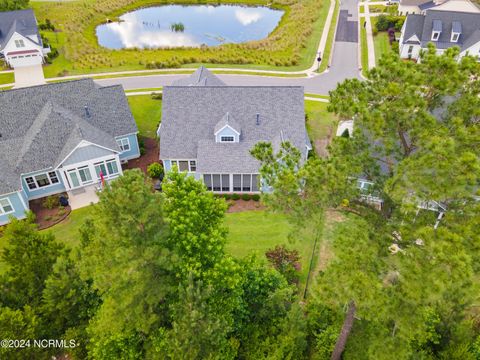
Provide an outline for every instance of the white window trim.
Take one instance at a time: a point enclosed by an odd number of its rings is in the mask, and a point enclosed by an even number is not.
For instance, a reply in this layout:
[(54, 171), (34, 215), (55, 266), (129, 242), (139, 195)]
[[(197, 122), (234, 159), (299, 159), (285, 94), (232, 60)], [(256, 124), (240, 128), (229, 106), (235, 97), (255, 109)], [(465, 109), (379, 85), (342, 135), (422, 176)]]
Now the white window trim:
[(432, 41), (438, 41), (438, 40), (440, 36), (440, 32), (436, 31), (433, 31), (432, 34)]
[[(454, 43), (458, 42), (460, 35), (460, 33), (452, 32), (451, 38), (451, 42), (456, 42)], [(456, 37), (456, 39), (453, 38)]]
[[(50, 170), (52, 171), (47, 171), (43, 173), (40, 173), (33, 175), (24, 176), (24, 181), (29, 192), (33, 191), (42, 190), (51, 187), (55, 185), (61, 184), (60, 177), (56, 170)], [(50, 184), (45, 186), (40, 187), (37, 181), (36, 176), (43, 175), (46, 174)], [(32, 178), (36, 187), (37, 188), (31, 189), (28, 185), (26, 178), (27, 179), (28, 178)], [(54, 172), (58, 181), (55, 183), (52, 182), (52, 179), (49, 173), (51, 173)]]
[[(179, 166), (179, 162), (182, 161), (186, 161), (188, 164), (188, 171), (185, 172), (191, 173), (196, 173), (197, 163), (196, 159), (170, 159), (170, 166), (172, 170), (173, 166), (177, 166), (178, 171), (180, 171)], [(192, 170), (191, 161), (194, 161), (195, 163), (195, 170)], [(182, 171), (184, 172), (186, 171)]]
[[(255, 193), (261, 193), (261, 185), (262, 184), (258, 183), (257, 190), (253, 190), (253, 175), (256, 175), (258, 182), (260, 179), (260, 173), (227, 173), (229, 174), (221, 173), (211, 173), (207, 174), (202, 174), (201, 178), (204, 183), (204, 175), (210, 175), (211, 177), (211, 191), (215, 193), (248, 193), (246, 194)], [(213, 175), (220, 175), (220, 188), (222, 188), (222, 175), (229, 175), (229, 191), (221, 190), (213, 190)], [(244, 175), (250, 175), (250, 190), (243, 190), (243, 179)], [(236, 175), (240, 175), (240, 186), (241, 190), (234, 190), (234, 185), (233, 176)]]
[(24, 48), (25, 46), (25, 41), (22, 39), (15, 39), (14, 41), (16, 48)]
[(0, 198), (0, 201), (6, 200), (8, 203), (8, 204), (12, 209), (12, 210), (7, 212), (5, 211), (3, 206), (0, 203), (0, 215), (5, 215), (10, 214), (15, 212), (15, 210), (9, 198), (7, 197), (3, 198)]
[[(122, 152), (126, 152), (131, 150), (131, 146), (130, 143), (129, 138), (119, 138), (121, 139), (116, 139), (116, 141), (120, 148)], [(128, 145), (128, 150), (125, 150), (123, 149), (125, 145)]]

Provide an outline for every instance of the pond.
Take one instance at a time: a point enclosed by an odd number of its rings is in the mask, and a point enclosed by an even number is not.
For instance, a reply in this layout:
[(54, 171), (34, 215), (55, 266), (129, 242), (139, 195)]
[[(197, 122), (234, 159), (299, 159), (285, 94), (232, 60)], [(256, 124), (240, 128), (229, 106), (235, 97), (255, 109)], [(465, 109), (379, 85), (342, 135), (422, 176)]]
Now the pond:
[(214, 46), (226, 43), (239, 43), (266, 38), (270, 32), (274, 30), (283, 15), (283, 11), (264, 7), (252, 7), (223, 5), (219, 6), (197, 5), (188, 6), (176, 5), (167, 5), (140, 9), (120, 16), (120, 21), (101, 25), (97, 27), (96, 32), (100, 45), (112, 49), (135, 48), (183, 47)]

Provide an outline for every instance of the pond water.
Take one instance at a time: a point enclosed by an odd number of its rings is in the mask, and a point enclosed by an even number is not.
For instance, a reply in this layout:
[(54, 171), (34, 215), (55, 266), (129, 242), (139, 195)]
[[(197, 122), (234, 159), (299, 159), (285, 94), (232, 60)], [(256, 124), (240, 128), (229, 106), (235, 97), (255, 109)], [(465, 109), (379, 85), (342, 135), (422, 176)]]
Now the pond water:
[[(100, 45), (111, 49), (134, 48), (183, 47), (190, 46), (194, 47), (204, 45), (213, 46), (228, 43), (240, 43), (265, 38), (278, 24), (284, 12), (264, 7), (251, 7), (224, 5), (220, 6), (196, 5), (189, 6), (175, 5), (167, 5), (145, 8), (121, 15), (120, 22), (104, 24), (97, 27), (96, 32)], [(176, 24), (183, 24), (183, 31), (176, 31), (171, 28)]]

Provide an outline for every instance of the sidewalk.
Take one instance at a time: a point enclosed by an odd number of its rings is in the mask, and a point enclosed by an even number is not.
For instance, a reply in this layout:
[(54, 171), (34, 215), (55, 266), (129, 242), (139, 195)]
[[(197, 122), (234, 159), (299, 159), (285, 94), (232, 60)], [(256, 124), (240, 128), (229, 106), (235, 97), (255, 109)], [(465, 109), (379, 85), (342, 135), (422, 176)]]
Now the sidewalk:
[(364, 11), (365, 9), (364, 15), (366, 26), (365, 26), (367, 41), (368, 63), (368, 69), (372, 69), (376, 65), (375, 58), (375, 52), (374, 45), (373, 34), (370, 16), (369, 5), (372, 3), (364, 3)]

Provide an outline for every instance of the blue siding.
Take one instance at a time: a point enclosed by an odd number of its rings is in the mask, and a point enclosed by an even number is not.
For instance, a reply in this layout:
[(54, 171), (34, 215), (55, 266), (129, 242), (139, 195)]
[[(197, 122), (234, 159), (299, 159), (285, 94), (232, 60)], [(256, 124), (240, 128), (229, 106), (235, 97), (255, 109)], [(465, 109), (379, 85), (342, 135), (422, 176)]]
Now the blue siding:
[(119, 155), (120, 160), (127, 160), (135, 158), (138, 158), (140, 155), (140, 151), (137, 136), (136, 134), (130, 134), (132, 135), (116, 137), (116, 140), (119, 140), (123, 138), (128, 138), (130, 143), (130, 150), (124, 152), (120, 154)]
[(21, 219), (26, 217), (25, 212), (27, 210), (23, 204), (21, 197), (20, 192), (16, 192), (8, 195), (0, 195), (0, 198), (8, 198), (14, 209), (14, 212), (6, 215), (0, 215), (0, 225), (2, 225), (6, 224), (10, 221), (9, 218), (11, 216)]
[(29, 189), (25, 181), (25, 178), (31, 176), (48, 172), (49, 171), (36, 171), (38, 172), (33, 172), (26, 175), (22, 176), (22, 187), (24, 192), (26, 196), (29, 200), (39, 198), (53, 194), (60, 193), (66, 191), (62, 178), (59, 172), (60, 171), (56, 171), (58, 179), (59, 179), (59, 183), (45, 187), (32, 190)]

